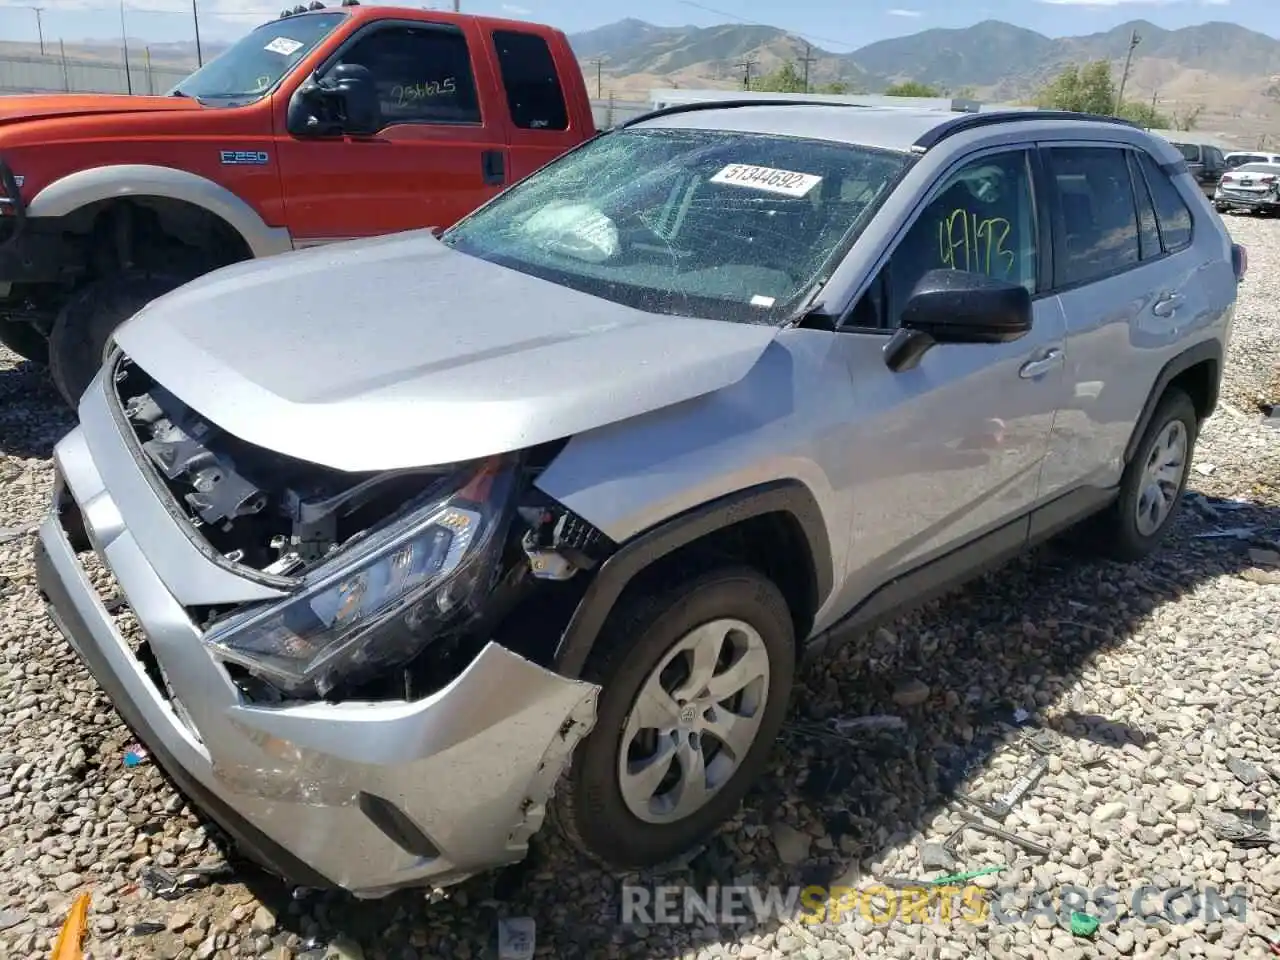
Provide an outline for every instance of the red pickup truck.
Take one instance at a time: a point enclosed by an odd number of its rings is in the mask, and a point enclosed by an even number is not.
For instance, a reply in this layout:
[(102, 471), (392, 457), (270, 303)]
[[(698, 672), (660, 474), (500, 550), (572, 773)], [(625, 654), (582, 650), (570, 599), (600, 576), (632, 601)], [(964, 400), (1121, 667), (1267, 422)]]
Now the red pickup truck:
[(253, 31), (163, 96), (64, 95), (0, 97), (0, 341), (31, 360), (46, 361), (59, 391), (73, 406), (96, 372), (110, 332), (153, 298), (219, 266), (307, 246), (424, 227), (447, 227), (496, 193), (596, 133), (590, 103), (579, 65), (563, 32), (523, 22), (404, 8), (366, 7), (344, 0), (340, 7), (300, 6)]

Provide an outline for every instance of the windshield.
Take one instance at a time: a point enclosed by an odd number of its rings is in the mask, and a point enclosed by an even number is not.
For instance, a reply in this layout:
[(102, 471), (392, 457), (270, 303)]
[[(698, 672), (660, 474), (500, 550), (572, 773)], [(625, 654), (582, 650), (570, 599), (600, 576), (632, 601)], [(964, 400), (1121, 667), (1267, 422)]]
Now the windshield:
[(716, 131), (631, 129), (604, 135), (548, 166), (448, 230), (441, 239), (460, 251), (648, 312), (762, 323), (777, 323), (823, 280), (833, 262), (862, 230), (911, 160), (904, 154), (823, 141)]
[(1200, 148), (1192, 144), (1173, 144), (1182, 154), (1185, 159), (1190, 162), (1200, 162)]
[(1235, 172), (1240, 173), (1254, 173), (1275, 175), (1280, 172), (1280, 165), (1258, 162), (1250, 162), (1237, 168)]
[(1230, 154), (1226, 156), (1225, 161), (1228, 167), (1238, 167), (1248, 163), (1266, 162), (1266, 158), (1262, 156), (1239, 154)]
[(224, 101), (251, 102), (270, 92), (281, 79), (348, 16), (343, 12), (299, 15), (260, 26), (173, 88), (169, 94), (187, 96), (204, 101), (218, 101), (222, 105), (235, 105)]

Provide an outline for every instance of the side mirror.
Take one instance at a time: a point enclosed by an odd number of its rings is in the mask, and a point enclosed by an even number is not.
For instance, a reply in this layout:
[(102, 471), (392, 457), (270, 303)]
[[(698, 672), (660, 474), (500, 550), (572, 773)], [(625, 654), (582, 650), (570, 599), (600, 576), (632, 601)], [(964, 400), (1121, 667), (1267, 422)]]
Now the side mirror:
[(344, 132), (360, 135), (371, 135), (377, 133), (381, 126), (380, 106), (374, 79), (370, 70), (362, 65), (341, 63), (331, 72), (332, 93), (338, 101), (341, 111), (341, 121)]
[(1011, 342), (1024, 336), (1032, 329), (1033, 307), (1031, 296), (1025, 287), (979, 274), (951, 269), (938, 269), (926, 273), (914, 290), (903, 311), (899, 329), (885, 347), (886, 364), (896, 372), (913, 368), (927, 351), (937, 344), (990, 344)]
[(381, 130), (382, 120), (375, 82), (368, 68), (355, 64), (340, 64), (324, 79), (313, 76), (299, 86), (289, 103), (287, 125), (290, 133), (301, 136), (331, 136), (344, 134), (371, 135)]

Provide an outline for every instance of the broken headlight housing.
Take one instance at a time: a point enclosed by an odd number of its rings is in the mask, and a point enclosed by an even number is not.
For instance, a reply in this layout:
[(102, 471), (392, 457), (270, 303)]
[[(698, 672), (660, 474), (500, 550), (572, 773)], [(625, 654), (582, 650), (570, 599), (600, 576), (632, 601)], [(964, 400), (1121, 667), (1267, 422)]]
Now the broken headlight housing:
[(240, 612), (214, 626), (203, 640), (222, 660), (237, 663), (288, 694), (325, 696), (340, 683), (356, 683), (409, 661), (442, 633), (467, 621), (485, 597), (504, 543), (505, 528), (512, 514), (517, 462), (508, 456), (471, 465), (436, 482), (391, 523), (357, 541), (312, 572), (303, 588), (288, 598)]

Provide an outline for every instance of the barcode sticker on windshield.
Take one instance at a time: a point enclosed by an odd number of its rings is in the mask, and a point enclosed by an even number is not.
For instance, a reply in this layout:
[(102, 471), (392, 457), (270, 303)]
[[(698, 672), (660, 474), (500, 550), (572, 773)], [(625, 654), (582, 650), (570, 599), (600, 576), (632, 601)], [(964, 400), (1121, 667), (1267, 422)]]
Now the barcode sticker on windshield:
[(806, 196), (824, 178), (814, 175), (765, 167), (742, 164), (730, 164), (721, 170), (710, 179), (712, 183), (744, 187), (797, 198)]
[(291, 55), (302, 47), (304, 43), (285, 37), (277, 37), (267, 44), (264, 49), (286, 56)]

